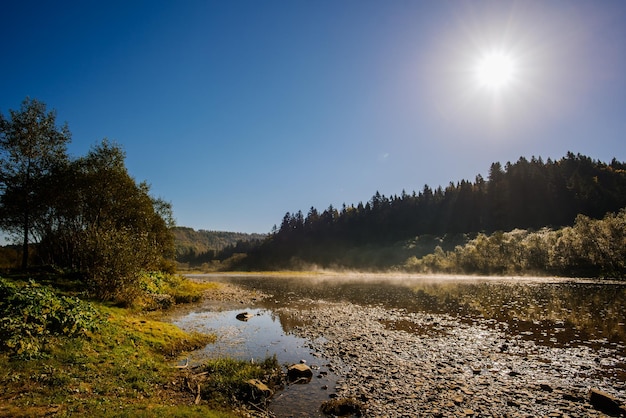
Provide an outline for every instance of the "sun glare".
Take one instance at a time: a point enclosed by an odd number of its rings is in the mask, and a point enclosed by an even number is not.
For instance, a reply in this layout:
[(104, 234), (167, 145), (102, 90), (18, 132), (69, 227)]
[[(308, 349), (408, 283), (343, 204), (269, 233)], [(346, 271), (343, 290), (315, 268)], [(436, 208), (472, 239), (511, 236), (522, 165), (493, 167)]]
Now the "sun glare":
[(516, 64), (514, 58), (509, 54), (501, 52), (491, 52), (482, 55), (478, 60), (475, 69), (476, 79), (480, 87), (495, 91), (499, 91), (509, 86), (514, 81), (516, 73)]

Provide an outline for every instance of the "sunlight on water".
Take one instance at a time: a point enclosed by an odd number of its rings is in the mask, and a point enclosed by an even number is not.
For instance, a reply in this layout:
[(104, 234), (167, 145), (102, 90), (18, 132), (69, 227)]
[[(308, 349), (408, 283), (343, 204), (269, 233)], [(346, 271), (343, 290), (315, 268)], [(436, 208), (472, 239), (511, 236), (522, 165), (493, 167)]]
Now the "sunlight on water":
[[(269, 356), (276, 354), (281, 363), (297, 363), (304, 359), (309, 363), (314, 360), (307, 346), (307, 341), (285, 332), (278, 317), (270, 309), (243, 308), (239, 310), (229, 310), (217, 312), (193, 312), (172, 322), (183, 329), (207, 333), (215, 333), (218, 337), (216, 342), (208, 346), (201, 352), (196, 352), (195, 356), (199, 358), (203, 356), (212, 357), (232, 357), (245, 360), (261, 360)], [(237, 319), (237, 315), (244, 312), (253, 315), (246, 321)]]
[[(586, 347), (597, 353), (609, 351), (626, 358), (626, 283), (559, 279), (524, 279), (389, 277), (373, 275), (293, 277), (218, 275), (197, 275), (196, 279), (225, 282), (271, 296), (250, 306), (241, 305), (240, 309), (217, 311), (206, 307), (178, 318), (173, 322), (184, 329), (218, 334), (218, 341), (193, 354), (194, 362), (207, 357), (231, 356), (242, 359), (261, 359), (274, 354), (283, 365), (304, 361), (323, 370), (327, 362), (311, 349), (310, 341), (296, 336), (298, 330), (306, 329), (309, 319), (301, 312), (311, 312), (310, 308), (327, 303), (349, 303), (357, 306), (374, 307), (408, 313), (423, 313), (456, 318), (461, 323), (476, 324), (547, 347)], [(276, 396), (273, 402), (273, 410), (283, 416), (290, 416), (303, 409), (311, 411), (309, 416), (320, 416), (317, 407), (330, 395), (320, 387), (333, 387), (338, 378), (331, 370), (324, 370), (310, 385), (294, 385)], [(427, 336), (444, 335), (451, 331), (437, 321), (419, 324), (405, 319), (379, 320), (386, 329)], [(607, 373), (626, 376), (626, 365), (614, 365)], [(244, 311), (251, 315), (247, 321), (238, 320), (237, 315)]]
[(621, 345), (626, 345), (626, 283), (554, 279), (477, 279), (473, 278), (453, 279), (394, 277), (388, 280), (381, 275), (349, 277), (275, 277), (209, 276), (211, 280), (221, 280), (274, 295), (270, 301), (266, 301), (263, 306), (269, 309), (292, 305), (304, 299), (311, 300), (343, 301), (363, 305), (405, 309), (410, 312), (425, 312), (457, 315), (469, 320), (493, 320), (507, 325), (509, 333), (525, 335), (539, 343), (552, 344), (590, 343), (594, 341), (605, 341)]

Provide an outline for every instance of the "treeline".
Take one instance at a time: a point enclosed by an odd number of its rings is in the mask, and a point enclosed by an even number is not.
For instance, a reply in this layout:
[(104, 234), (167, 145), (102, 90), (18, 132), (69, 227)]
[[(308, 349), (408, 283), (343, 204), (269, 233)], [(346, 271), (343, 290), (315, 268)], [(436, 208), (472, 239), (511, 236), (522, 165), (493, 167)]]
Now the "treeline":
[[(129, 174), (125, 166), (125, 155), (121, 147), (106, 140), (96, 145), (84, 157), (72, 158), (67, 154), (67, 145), (72, 137), (67, 125), (57, 127), (55, 111), (47, 111), (44, 103), (26, 98), (19, 110), (11, 110), (8, 116), (0, 115), (0, 228), (21, 244), (21, 266), (23, 270), (34, 264), (72, 273), (85, 283), (87, 290), (95, 297), (112, 300), (129, 300), (141, 292), (141, 275), (148, 271), (173, 270), (173, 238), (169, 229), (173, 222), (171, 206), (165, 201), (151, 197), (147, 183), (137, 183)], [(16, 247), (7, 251), (9, 257)]]
[[(572, 225), (579, 214), (595, 219), (602, 218), (606, 213), (617, 212), (626, 206), (626, 164), (615, 159), (607, 164), (582, 155), (569, 153), (558, 161), (520, 158), (516, 163), (492, 163), (487, 180), (478, 175), (473, 183), (466, 180), (433, 190), (427, 185), (420, 191), (387, 197), (377, 192), (366, 204), (344, 205), (340, 210), (331, 206), (322, 212), (312, 207), (305, 216), (301, 211), (286, 214), (280, 225), (258, 250), (249, 254), (247, 268), (274, 268), (291, 265), (295, 262), (325, 266), (360, 268), (388, 268), (398, 263), (398, 258), (411, 254), (402, 242), (424, 236), (443, 237), (443, 241), (457, 245), (477, 235), (517, 229), (536, 230), (546, 227), (554, 229)], [(408, 255), (421, 257), (424, 253)]]
[(177, 263), (184, 263), (190, 266), (198, 266), (216, 260), (222, 260), (231, 256), (235, 253), (243, 253), (247, 252), (254, 246), (258, 246), (258, 244), (268, 236), (264, 234), (252, 234), (235, 232), (219, 231), (197, 230), (187, 227), (176, 226), (171, 229), (174, 236), (175, 243), (176, 259)]

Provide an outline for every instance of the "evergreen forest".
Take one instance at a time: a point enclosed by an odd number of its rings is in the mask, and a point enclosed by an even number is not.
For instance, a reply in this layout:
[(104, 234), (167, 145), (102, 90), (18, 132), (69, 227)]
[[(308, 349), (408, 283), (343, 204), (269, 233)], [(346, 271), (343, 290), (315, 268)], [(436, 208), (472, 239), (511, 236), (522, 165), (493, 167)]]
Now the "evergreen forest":
[[(321, 212), (311, 206), (306, 216), (300, 211), (285, 214), (279, 227), (275, 227), (270, 237), (240, 262), (240, 268), (342, 268), (376, 270), (398, 269), (425, 272), (498, 274), (517, 273), (606, 276), (623, 276), (626, 244), (626, 164), (615, 159), (608, 163), (595, 160), (584, 155), (568, 152), (566, 156), (556, 161), (533, 157), (529, 160), (523, 157), (514, 163), (492, 163), (487, 180), (478, 174), (473, 182), (465, 180), (434, 189), (426, 185), (418, 192), (387, 196), (376, 192), (368, 202), (341, 206), (340, 210), (332, 206)], [(465, 245), (474, 249), (473, 261), (460, 255)], [(497, 258), (493, 251), (475, 252), (484, 246), (498, 248)], [(527, 259), (515, 261), (514, 253), (524, 253)], [(520, 243), (519, 248), (504, 248), (513, 242)], [(600, 254), (592, 256), (591, 248)], [(595, 242), (604, 239), (606, 243)]]

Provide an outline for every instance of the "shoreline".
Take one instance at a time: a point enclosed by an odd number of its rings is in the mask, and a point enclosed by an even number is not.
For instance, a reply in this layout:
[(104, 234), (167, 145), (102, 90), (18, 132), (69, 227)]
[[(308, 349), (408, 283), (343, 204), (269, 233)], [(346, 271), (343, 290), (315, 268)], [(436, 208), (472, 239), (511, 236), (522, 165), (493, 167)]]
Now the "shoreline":
[[(339, 399), (355, 399), (365, 407), (365, 416), (404, 417), (409, 416), (455, 417), (460, 416), (501, 416), (520, 417), (541, 416), (564, 417), (606, 417), (589, 400), (590, 389), (594, 388), (621, 398), (626, 391), (626, 359), (614, 350), (595, 350), (583, 344), (557, 347), (539, 343), (508, 332), (508, 324), (483, 318), (466, 318), (453, 314), (409, 312), (402, 308), (311, 300), (307, 306), (289, 305), (269, 309), (281, 316), (298, 318), (302, 324), (286, 331), (307, 340), (312, 351), (327, 359), (339, 378), (333, 394)], [(225, 299), (240, 306), (242, 301), (260, 307), (264, 298), (272, 296), (245, 289), (233, 284), (223, 283), (225, 292), (215, 294), (219, 303)], [(278, 277), (271, 274), (215, 274), (190, 275), (192, 279), (201, 280), (219, 276)], [(361, 280), (365, 277), (373, 280), (388, 279), (390, 275), (369, 274), (352, 277)], [(322, 281), (337, 278), (335, 274), (317, 274), (305, 277)], [(456, 280), (477, 280), (477, 276), (447, 277)], [(515, 278), (491, 278), (492, 280), (516, 282)], [(309, 391), (321, 390), (311, 382)], [(416, 280), (435, 279), (421, 276), (410, 278)], [(556, 282), (571, 283), (573, 279), (560, 279)], [(555, 282), (551, 279), (539, 278), (542, 283)], [(619, 374), (609, 376), (612, 370)]]
[(598, 362), (598, 354), (588, 347), (562, 348), (541, 346), (530, 341), (508, 336), (500, 324), (484, 321), (467, 324), (450, 315), (409, 313), (402, 309), (392, 309), (333, 303), (299, 313), (311, 319), (308, 324), (295, 330), (295, 334), (311, 341), (311, 348), (330, 360), (340, 376), (340, 382), (335, 389), (338, 397), (358, 400), (364, 404), (367, 416), (403, 417), (408, 416), (456, 417), (461, 416), (502, 416), (605, 417), (587, 400), (590, 388), (597, 388), (616, 396), (626, 392), (626, 384), (602, 376), (607, 368), (624, 361), (607, 353)]
[(610, 284), (626, 284), (626, 279), (614, 278), (599, 278), (577, 277), (505, 275), (498, 276), (492, 275), (437, 274), (390, 272), (375, 272), (341, 271), (322, 270), (318, 271), (266, 271), (240, 272), (234, 271), (201, 273), (203, 272), (179, 272), (179, 274), (188, 278), (235, 277), (284, 277), (288, 278), (301, 277), (307, 279), (326, 279), (357, 280), (407, 280), (424, 281), (428, 280), (445, 281), (475, 281), (498, 282), (526, 282), (549, 283), (587, 283)]

